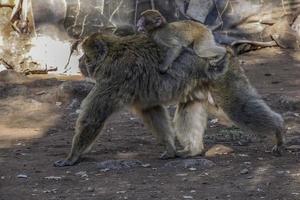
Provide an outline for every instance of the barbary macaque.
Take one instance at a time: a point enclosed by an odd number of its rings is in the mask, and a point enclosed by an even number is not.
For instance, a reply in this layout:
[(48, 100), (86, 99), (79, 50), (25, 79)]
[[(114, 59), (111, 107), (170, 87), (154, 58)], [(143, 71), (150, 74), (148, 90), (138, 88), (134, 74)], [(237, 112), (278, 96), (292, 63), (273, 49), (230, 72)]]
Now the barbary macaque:
[[(256, 92), (249, 82), (239, 64), (230, 52), (225, 54), (224, 63), (228, 68), (227, 72), (216, 81), (209, 78), (205, 69), (209, 64), (206, 60), (200, 58), (192, 52), (184, 50), (168, 71), (162, 75), (158, 70), (159, 61), (164, 55), (163, 50), (144, 34), (125, 37), (120, 37), (96, 33), (85, 39), (82, 45), (84, 53), (80, 63), (88, 65), (89, 73), (96, 82), (95, 86), (83, 102), (81, 106), (81, 111), (76, 124), (76, 131), (73, 141), (71, 151), (66, 159), (55, 162), (55, 166), (61, 167), (75, 164), (83, 153), (88, 152), (97, 137), (101, 132), (109, 116), (120, 109), (129, 108), (139, 114), (144, 121), (156, 136), (158, 140), (165, 145), (166, 149), (161, 158), (171, 158), (180, 155), (184, 156), (200, 154), (203, 150), (203, 136), (206, 125), (207, 108), (205, 103), (211, 94), (217, 105), (221, 107), (234, 123), (242, 128), (248, 128), (253, 131), (258, 131), (267, 135), (271, 133), (275, 133), (275, 145), (273, 149), (276, 153), (282, 144), (283, 121), (280, 115), (271, 110)], [(175, 145), (175, 133), (170, 123), (170, 118), (165, 106), (171, 103), (177, 103), (181, 104), (177, 110), (175, 120), (175, 129), (181, 126), (177, 133), (179, 137), (179, 141), (184, 147), (184, 152), (177, 152)], [(191, 98), (195, 93), (198, 98)]]
[(137, 27), (138, 31), (148, 33), (155, 42), (160, 45), (167, 48), (167, 53), (163, 63), (160, 67), (160, 71), (164, 73), (168, 70), (174, 61), (180, 54), (183, 48), (189, 48), (191, 45), (193, 50), (199, 57), (208, 59), (211, 66), (207, 69), (211, 71), (218, 70), (216, 67), (219, 63), (226, 53), (226, 48), (218, 45), (217, 44), (211, 31), (203, 24), (194, 21), (188, 20), (179, 21), (168, 23), (159, 11), (155, 10), (147, 10), (142, 13), (140, 18), (137, 23)]

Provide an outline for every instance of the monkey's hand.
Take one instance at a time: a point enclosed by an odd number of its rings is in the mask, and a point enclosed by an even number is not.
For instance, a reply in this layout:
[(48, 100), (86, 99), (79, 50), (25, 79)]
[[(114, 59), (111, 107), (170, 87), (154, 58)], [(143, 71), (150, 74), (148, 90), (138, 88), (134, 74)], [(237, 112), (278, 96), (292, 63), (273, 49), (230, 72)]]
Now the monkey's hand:
[(284, 146), (282, 145), (277, 145), (277, 144), (272, 148), (271, 152), (274, 156), (278, 156), (276, 157), (282, 156), (282, 153), (284, 149)]

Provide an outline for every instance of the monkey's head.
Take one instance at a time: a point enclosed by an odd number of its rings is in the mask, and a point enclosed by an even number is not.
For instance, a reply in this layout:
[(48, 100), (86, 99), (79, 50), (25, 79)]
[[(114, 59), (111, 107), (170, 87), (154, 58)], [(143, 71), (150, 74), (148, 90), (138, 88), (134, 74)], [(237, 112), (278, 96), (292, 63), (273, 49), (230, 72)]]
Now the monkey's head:
[(147, 10), (143, 12), (142, 11), (141, 16), (137, 23), (137, 30), (140, 32), (150, 32), (158, 28), (162, 27), (167, 24), (167, 22), (166, 20), (159, 11), (155, 10)]
[(100, 33), (96, 33), (84, 39), (82, 43), (82, 47), (84, 54), (79, 60), (79, 68), (83, 76), (90, 78), (94, 78), (94, 73), (97, 67), (97, 64), (101, 63), (105, 58), (107, 54), (108, 50), (107, 43), (107, 39), (105, 35)]
[(102, 34), (96, 33), (88, 37), (84, 39), (84, 40), (82, 43), (82, 48), (85, 55), (87, 59), (94, 61), (100, 62), (104, 59), (106, 55), (108, 50), (107, 45), (105, 38), (106, 37)]

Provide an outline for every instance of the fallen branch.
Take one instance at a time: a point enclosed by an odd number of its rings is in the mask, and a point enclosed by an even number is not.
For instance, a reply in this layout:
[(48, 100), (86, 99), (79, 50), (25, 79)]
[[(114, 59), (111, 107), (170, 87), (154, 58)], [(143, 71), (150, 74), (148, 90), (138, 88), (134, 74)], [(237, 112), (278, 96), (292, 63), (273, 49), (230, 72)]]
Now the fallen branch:
[(0, 8), (5, 8), (5, 7), (13, 9), (15, 5), (5, 4), (0, 4)]
[(55, 71), (57, 71), (57, 67), (53, 68), (47, 69), (47, 66), (46, 69), (28, 69), (23, 72), (25, 75), (36, 74), (48, 74), (48, 72)]
[(2, 58), (0, 58), (0, 63), (2, 63), (5, 67), (7, 69), (14, 69), (14, 67), (7, 62)]

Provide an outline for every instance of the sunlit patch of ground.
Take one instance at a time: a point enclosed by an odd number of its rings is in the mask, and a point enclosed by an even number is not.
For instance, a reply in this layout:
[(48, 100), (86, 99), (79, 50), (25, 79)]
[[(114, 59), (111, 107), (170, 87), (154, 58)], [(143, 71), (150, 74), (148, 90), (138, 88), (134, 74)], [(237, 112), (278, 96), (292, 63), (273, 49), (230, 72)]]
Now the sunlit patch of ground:
[(52, 105), (48, 103), (43, 103), (33, 99), (27, 98), (20, 96), (15, 97), (11, 97), (0, 101), (0, 113), (1, 111), (0, 120), (0, 148), (5, 148), (9, 147), (15, 143), (19, 140), (29, 140), (34, 138), (38, 138), (43, 136), (45, 132), (49, 127), (54, 125), (58, 117), (54, 110)]

